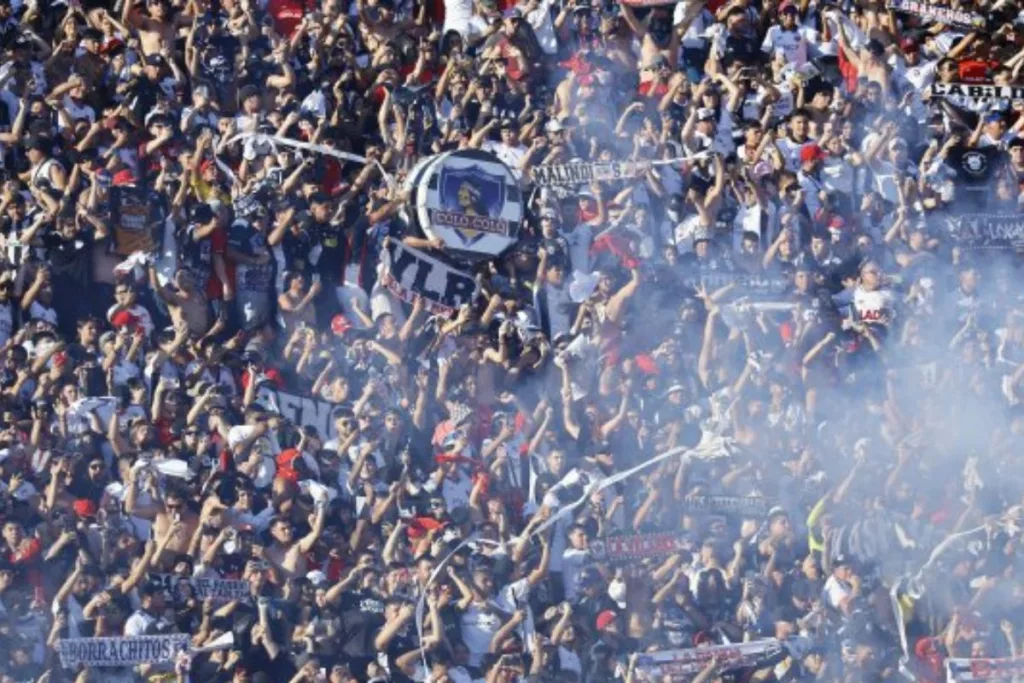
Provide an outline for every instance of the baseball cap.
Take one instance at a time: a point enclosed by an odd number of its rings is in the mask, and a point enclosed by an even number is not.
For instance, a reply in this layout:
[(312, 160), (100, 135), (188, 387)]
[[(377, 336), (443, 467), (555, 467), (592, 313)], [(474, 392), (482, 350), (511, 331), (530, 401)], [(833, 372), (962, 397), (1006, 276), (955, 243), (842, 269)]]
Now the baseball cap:
[(715, 111), (710, 108), (699, 108), (697, 111), (697, 120), (702, 121), (713, 120), (715, 117)]
[(331, 327), (332, 333), (336, 336), (343, 336), (353, 325), (343, 314), (336, 314), (331, 321)]
[(778, 9), (779, 13), (784, 13), (788, 11), (798, 12), (798, 8), (797, 8), (792, 0), (784, 0), (780, 4)]
[(503, 12), (503, 18), (508, 19), (522, 19), (524, 15), (521, 9), (517, 7), (512, 8), (508, 9)]
[(549, 133), (560, 132), (565, 129), (563, 123), (558, 119), (550, 119), (545, 125), (545, 131)]
[(248, 85), (241, 88), (239, 92), (239, 102), (243, 102), (252, 97), (259, 96), (260, 93), (259, 88), (253, 85)]
[(615, 622), (616, 614), (613, 610), (604, 610), (598, 614), (595, 624), (598, 630), (603, 630)]
[(602, 582), (602, 576), (597, 570), (591, 567), (587, 567), (580, 571), (577, 576), (577, 583), (580, 588)]
[(320, 570), (314, 570), (306, 573), (306, 579), (314, 586), (319, 586), (327, 583), (328, 579), (325, 573)]
[(1007, 145), (1008, 149), (1016, 147), (1024, 147), (1024, 138), (1019, 137), (1015, 137), (1014, 139), (1010, 141)]
[(808, 143), (801, 148), (800, 155), (800, 159), (801, 163), (824, 160), (827, 157), (821, 147), (815, 143)]
[(918, 43), (914, 39), (909, 37), (905, 37), (900, 41), (899, 45), (901, 49), (905, 53), (919, 52), (919, 47)]
[(155, 54), (151, 54), (146, 57), (145, 64), (148, 66), (152, 66), (161, 67), (165, 65), (165, 61), (161, 55)]
[(73, 510), (78, 517), (89, 517), (94, 516), (97, 512), (97, 506), (92, 500), (84, 498), (76, 500), (73, 504)]
[(131, 185), (136, 183), (137, 179), (134, 174), (130, 169), (125, 168), (117, 172), (112, 179), (112, 184), (116, 186), (127, 185)]

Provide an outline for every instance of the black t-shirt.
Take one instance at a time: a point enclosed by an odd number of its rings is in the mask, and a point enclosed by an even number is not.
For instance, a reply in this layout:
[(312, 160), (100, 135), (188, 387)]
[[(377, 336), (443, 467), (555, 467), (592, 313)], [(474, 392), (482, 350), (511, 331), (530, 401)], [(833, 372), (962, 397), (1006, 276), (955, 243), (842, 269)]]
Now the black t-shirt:
[(417, 632), (412, 622), (408, 622), (405, 626), (402, 631), (395, 635), (389, 643), (387, 649), (387, 655), (392, 676), (392, 680), (398, 682), (403, 682), (412, 681), (409, 677), (404, 675), (396, 665), (397, 659), (403, 655), (417, 648)]
[(204, 288), (213, 271), (213, 248), (212, 241), (209, 237), (197, 240), (195, 234), (199, 227), (197, 223), (190, 223), (178, 235), (179, 252), (182, 264), (187, 270), (193, 274), (199, 287)]
[(307, 229), (311, 235), (315, 235), (319, 238), (322, 250), (317, 265), (317, 269), (325, 286), (335, 286), (343, 283), (345, 265), (348, 261), (348, 245), (347, 238), (340, 223), (323, 224), (310, 221), (307, 225)]
[(90, 278), (90, 257), (92, 250), (93, 237), (90, 233), (80, 232), (68, 240), (57, 233), (48, 233), (42, 237), (43, 244), (46, 248), (52, 270), (55, 275), (69, 277), (88, 285)]
[(155, 108), (158, 99), (162, 93), (159, 83), (153, 81), (146, 77), (141, 77), (136, 80), (128, 94), (126, 101), (134, 116), (139, 120), (143, 120), (146, 114)]
[(291, 272), (300, 272), (307, 276), (307, 282), (312, 269), (310, 257), (316, 238), (316, 232), (312, 229), (316, 224), (310, 221), (307, 226), (301, 227), (297, 230), (287, 230), (282, 239), (281, 246), (285, 259), (286, 269)]
[(351, 658), (362, 659), (374, 658), (376, 652), (373, 641), (385, 622), (384, 613), (385, 602), (380, 595), (372, 591), (350, 591), (342, 594), (338, 604), (338, 611), (342, 617), (342, 652)]

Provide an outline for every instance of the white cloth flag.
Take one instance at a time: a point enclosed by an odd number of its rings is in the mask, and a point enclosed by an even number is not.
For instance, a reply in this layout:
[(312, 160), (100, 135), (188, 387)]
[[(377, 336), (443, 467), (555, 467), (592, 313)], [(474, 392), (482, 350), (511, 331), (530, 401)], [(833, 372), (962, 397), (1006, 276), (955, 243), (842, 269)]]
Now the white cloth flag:
[(64, 639), (58, 641), (57, 648), (62, 664), (66, 668), (73, 668), (79, 665), (95, 668), (135, 666), (139, 664), (172, 662), (181, 651), (188, 649), (190, 642), (189, 634), (170, 634), (152, 636), (88, 638)]
[(759, 641), (677, 650), (672, 650), (640, 654), (637, 659), (637, 671), (653, 680), (662, 681), (666, 676), (673, 680), (685, 680), (704, 669), (714, 657), (718, 660), (720, 671), (756, 665), (760, 661), (781, 651), (781, 643), (773, 638)]

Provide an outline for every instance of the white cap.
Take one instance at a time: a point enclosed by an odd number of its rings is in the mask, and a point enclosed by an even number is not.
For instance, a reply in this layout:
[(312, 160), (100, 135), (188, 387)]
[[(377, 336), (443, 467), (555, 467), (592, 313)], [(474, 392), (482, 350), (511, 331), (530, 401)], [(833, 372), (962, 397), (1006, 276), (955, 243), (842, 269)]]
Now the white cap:
[(550, 133), (563, 131), (565, 129), (563, 123), (558, 119), (550, 119), (545, 125), (545, 131)]
[(626, 609), (626, 602), (627, 588), (625, 582), (618, 578), (617, 578), (610, 582), (607, 592), (610, 598), (622, 609)]

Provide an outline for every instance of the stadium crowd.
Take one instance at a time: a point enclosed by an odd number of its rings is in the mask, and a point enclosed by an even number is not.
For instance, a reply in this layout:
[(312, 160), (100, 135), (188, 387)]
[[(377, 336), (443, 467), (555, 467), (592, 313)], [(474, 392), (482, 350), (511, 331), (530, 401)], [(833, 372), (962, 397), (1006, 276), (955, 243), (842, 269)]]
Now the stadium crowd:
[[(1024, 66), (1024, 7), (1016, 0), (954, 0), (953, 6), (854, 0), (310, 0), (0, 0), (0, 682), (471, 683), (968, 680), (1015, 675), (1024, 622), (1020, 520), (1024, 496), (1024, 281), (1019, 266), (1024, 237), (1024, 99), (1007, 96)], [(424, 179), (448, 160), (461, 160), (447, 213), (423, 208), (436, 188)], [(473, 283), (456, 299), (427, 285), (441, 271)], [(456, 249), (439, 220), (469, 220)], [(511, 184), (482, 172), (504, 166)], [(495, 230), (508, 242), (484, 249)], [(414, 280), (397, 271), (415, 261)]]

